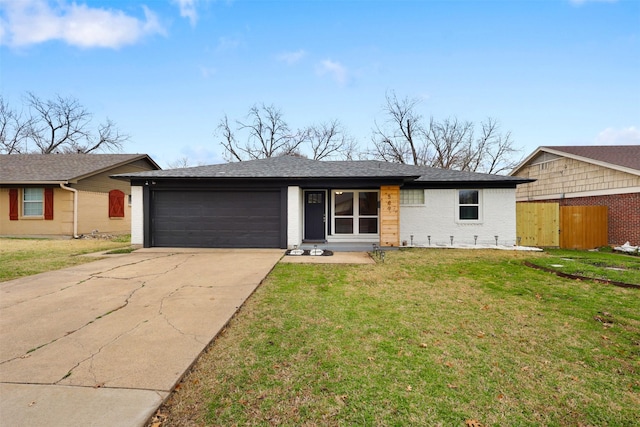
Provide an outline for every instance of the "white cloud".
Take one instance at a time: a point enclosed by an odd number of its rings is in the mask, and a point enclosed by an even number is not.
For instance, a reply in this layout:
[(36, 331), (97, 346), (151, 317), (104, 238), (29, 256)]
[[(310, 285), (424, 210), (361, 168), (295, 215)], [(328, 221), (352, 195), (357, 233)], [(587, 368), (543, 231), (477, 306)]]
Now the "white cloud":
[(321, 62), (318, 68), (318, 74), (322, 76), (327, 74), (329, 75), (340, 84), (343, 85), (347, 83), (349, 78), (349, 74), (347, 68), (342, 65), (341, 63), (328, 59)]
[(174, 0), (174, 3), (178, 4), (180, 11), (181, 17), (188, 18), (192, 26), (196, 25), (198, 19), (198, 15), (196, 7), (198, 0)]
[(631, 126), (626, 128), (620, 129), (608, 128), (599, 133), (595, 140), (595, 145), (633, 145), (640, 144), (640, 130), (634, 126)]
[(308, 54), (302, 49), (300, 49), (294, 52), (285, 52), (278, 55), (277, 58), (278, 60), (286, 63), (289, 65), (299, 62), (302, 58), (306, 56)]
[(85, 4), (69, 3), (63, 0), (54, 2), (43, 0), (0, 0), (0, 8), (5, 12), (0, 42), (17, 47), (42, 43), (53, 40), (60, 40), (71, 45), (85, 48), (98, 47), (117, 48), (135, 43), (145, 36), (152, 34), (165, 34), (165, 30), (159, 22), (157, 16), (145, 6), (142, 5), (145, 17), (143, 20), (127, 15), (123, 11), (111, 9), (93, 8)]

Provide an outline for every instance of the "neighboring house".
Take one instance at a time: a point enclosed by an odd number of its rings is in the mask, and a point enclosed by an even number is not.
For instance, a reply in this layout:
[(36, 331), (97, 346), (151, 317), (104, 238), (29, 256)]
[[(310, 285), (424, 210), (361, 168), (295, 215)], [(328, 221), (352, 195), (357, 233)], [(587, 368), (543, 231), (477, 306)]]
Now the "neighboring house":
[(286, 156), (244, 162), (120, 175), (116, 178), (130, 180), (132, 187), (132, 243), (152, 247), (158, 246), (193, 247), (246, 247), (291, 248), (305, 244), (329, 248), (347, 244), (371, 247), (373, 243), (385, 247), (408, 245), (450, 245), (452, 235), (455, 243), (496, 244), (496, 235), (500, 244), (515, 245), (515, 185), (531, 180), (520, 178), (420, 167), (377, 161), (318, 161), (297, 157)]
[(628, 241), (635, 245), (640, 244), (640, 145), (629, 145), (625, 146), (547, 146), (539, 147), (511, 172), (510, 176), (535, 179), (536, 181), (517, 187), (516, 198), (517, 202), (557, 202), (561, 208), (565, 206), (606, 206), (608, 211), (607, 220), (607, 230), (608, 243), (614, 245), (622, 244)]
[(127, 182), (111, 179), (110, 174), (129, 173), (160, 169), (148, 155), (140, 154), (13, 154), (0, 156), (0, 235), (7, 236), (76, 236), (93, 232), (108, 233), (129, 233), (131, 225), (130, 206), (131, 187)]

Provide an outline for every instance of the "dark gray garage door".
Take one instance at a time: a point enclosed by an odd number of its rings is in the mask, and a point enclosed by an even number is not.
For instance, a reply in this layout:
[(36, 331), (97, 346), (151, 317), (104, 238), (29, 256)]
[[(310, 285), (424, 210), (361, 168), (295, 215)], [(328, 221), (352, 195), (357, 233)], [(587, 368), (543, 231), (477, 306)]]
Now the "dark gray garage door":
[(157, 247), (204, 247), (237, 248), (280, 248), (281, 228), (281, 217), (280, 190), (276, 191), (154, 191), (150, 194), (152, 198), (151, 219), (151, 245)]

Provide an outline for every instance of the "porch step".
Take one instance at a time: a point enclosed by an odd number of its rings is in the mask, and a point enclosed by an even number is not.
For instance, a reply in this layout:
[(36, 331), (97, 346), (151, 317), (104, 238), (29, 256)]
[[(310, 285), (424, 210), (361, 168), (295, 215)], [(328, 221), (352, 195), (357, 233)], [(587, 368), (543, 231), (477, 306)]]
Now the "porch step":
[[(349, 242), (339, 243), (335, 242), (329, 243), (308, 243), (306, 242), (301, 244), (298, 248), (304, 250), (309, 250), (314, 249), (315, 245), (318, 249), (329, 250), (336, 252), (372, 252), (373, 248), (372, 243), (357, 243)], [(396, 250), (399, 248), (395, 247), (387, 248), (385, 246), (384, 250)]]

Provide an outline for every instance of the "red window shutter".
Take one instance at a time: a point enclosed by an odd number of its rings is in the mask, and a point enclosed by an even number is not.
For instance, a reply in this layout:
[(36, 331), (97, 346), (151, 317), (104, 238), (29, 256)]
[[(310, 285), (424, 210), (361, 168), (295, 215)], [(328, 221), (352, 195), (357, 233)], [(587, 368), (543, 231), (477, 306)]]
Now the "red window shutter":
[(124, 201), (125, 195), (122, 191), (118, 190), (111, 190), (109, 193), (109, 218), (120, 218), (124, 217)]
[(53, 204), (54, 202), (54, 193), (53, 188), (44, 188), (44, 220), (53, 220), (54, 212)]
[(10, 216), (10, 220), (18, 220), (19, 214), (19, 200), (18, 189), (9, 189), (9, 204)]

